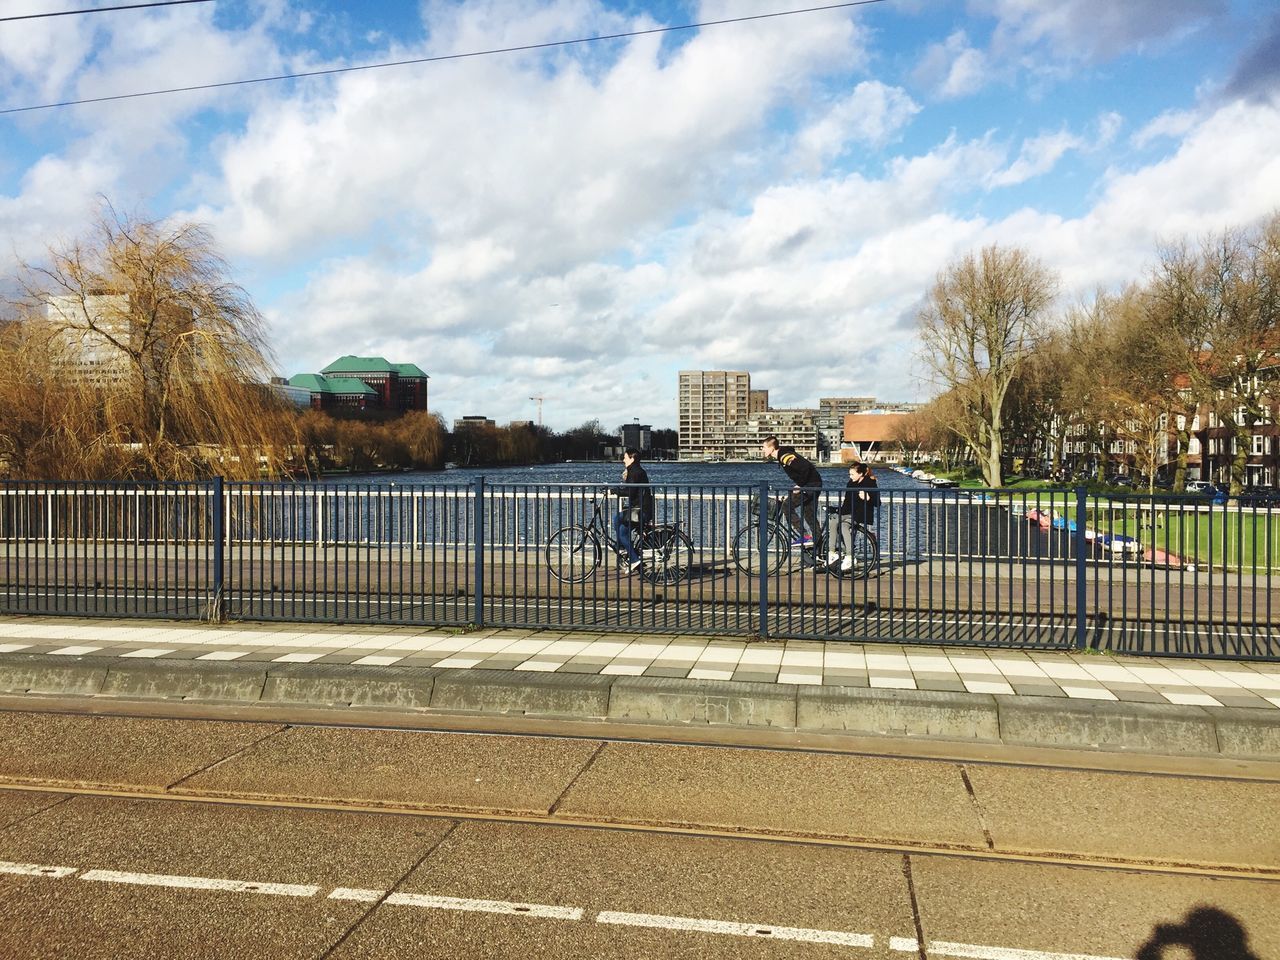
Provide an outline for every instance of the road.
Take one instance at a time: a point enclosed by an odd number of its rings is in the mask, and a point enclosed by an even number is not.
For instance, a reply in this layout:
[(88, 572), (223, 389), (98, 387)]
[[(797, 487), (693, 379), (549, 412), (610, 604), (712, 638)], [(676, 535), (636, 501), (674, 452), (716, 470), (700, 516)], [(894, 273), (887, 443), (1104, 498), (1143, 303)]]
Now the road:
[(808, 743), (755, 745), (738, 732), (717, 743), (607, 739), (565, 726), (561, 735), (333, 726), (247, 719), (249, 712), (174, 705), (171, 718), (4, 710), (0, 723), (0, 956), (7, 958), (735, 957), (955, 957), (982, 960), (1056, 960), (1137, 956), (1213, 960), (1280, 956), (1280, 770), (1277, 765), (1071, 754), (967, 756), (874, 754)]

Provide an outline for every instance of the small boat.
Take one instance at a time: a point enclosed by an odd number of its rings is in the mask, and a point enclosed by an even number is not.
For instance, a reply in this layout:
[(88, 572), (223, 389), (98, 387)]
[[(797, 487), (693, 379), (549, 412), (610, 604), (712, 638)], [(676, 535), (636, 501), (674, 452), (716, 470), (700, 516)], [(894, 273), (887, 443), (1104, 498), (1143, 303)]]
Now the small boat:
[(444, 470), (453, 470), (458, 469), (458, 464), (452, 461), (444, 463)]
[(1111, 534), (1096, 536), (1095, 541), (1105, 549), (1113, 553), (1135, 553), (1141, 551), (1141, 545), (1134, 537)]
[(938, 489), (950, 489), (958, 486), (957, 481), (951, 479), (934, 477), (930, 481), (931, 486)]
[(1143, 560), (1159, 566), (1164, 566), (1173, 569), (1181, 569), (1185, 566), (1182, 557), (1157, 548), (1148, 548), (1143, 554)]

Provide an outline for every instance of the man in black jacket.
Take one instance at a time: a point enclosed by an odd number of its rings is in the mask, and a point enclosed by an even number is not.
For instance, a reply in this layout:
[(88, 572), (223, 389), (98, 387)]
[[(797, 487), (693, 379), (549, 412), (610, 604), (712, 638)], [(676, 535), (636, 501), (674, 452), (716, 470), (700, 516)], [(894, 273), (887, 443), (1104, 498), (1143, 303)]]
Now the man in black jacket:
[[(776, 459), (794, 484), (792, 491), (788, 495), (786, 505), (795, 536), (793, 544), (822, 551), (822, 535), (817, 520), (817, 503), (823, 480), (814, 465), (789, 446), (780, 446), (777, 437), (772, 435), (764, 439), (761, 449), (765, 459)], [(806, 523), (810, 534), (804, 533)]]
[(624, 452), (623, 458), (624, 466), (622, 486), (610, 489), (613, 494), (627, 499), (627, 507), (614, 516), (614, 527), (616, 538), (627, 554), (630, 571), (634, 573), (642, 567), (642, 560), (633, 543), (633, 532), (642, 529), (652, 522), (654, 514), (654, 496), (647, 473), (641, 464), (639, 450), (629, 446)]

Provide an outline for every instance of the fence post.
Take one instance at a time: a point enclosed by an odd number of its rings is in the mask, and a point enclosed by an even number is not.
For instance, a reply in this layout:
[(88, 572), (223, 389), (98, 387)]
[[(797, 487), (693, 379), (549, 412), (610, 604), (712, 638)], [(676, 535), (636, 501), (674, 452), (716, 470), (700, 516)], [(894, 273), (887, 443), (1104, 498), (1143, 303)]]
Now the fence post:
[(768, 612), (768, 549), (769, 489), (767, 481), (760, 484), (758, 496), (759, 509), (758, 514), (758, 549), (760, 568), (758, 580), (759, 600), (759, 634), (762, 639), (767, 639), (769, 635)]
[(212, 596), (209, 608), (209, 619), (214, 622), (222, 620), (222, 602), (224, 586), (224, 550), (225, 528), (224, 493), (224, 482), (222, 477), (213, 477), (212, 496), (213, 500), (212, 523), (213, 556), (212, 563)]
[(1075, 645), (1077, 650), (1085, 650), (1088, 644), (1086, 611), (1087, 579), (1086, 561), (1087, 541), (1086, 537), (1087, 527), (1087, 488), (1082, 485), (1075, 487), (1076, 503), (1075, 516), (1076, 520), (1075, 541), (1075, 576), (1076, 604)]
[(475, 588), (473, 622), (476, 627), (482, 627), (484, 623), (484, 566), (483, 562), (485, 533), (484, 516), (484, 497), (485, 483), (484, 476), (480, 475), (474, 481), (474, 515), (473, 519), (474, 565), (474, 582)]

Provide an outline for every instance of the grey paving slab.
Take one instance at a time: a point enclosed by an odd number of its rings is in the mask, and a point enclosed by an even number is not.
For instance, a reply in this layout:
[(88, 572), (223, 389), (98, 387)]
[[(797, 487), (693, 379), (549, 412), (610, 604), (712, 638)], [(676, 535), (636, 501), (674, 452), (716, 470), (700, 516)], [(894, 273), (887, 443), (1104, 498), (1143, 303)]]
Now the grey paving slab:
[[(827, 836), (900, 841), (910, 838), (985, 848), (982, 829), (956, 766), (950, 764), (884, 760), (876, 758), (607, 742), (589, 769), (575, 783), (557, 808), (566, 815), (593, 818), (621, 817), (644, 823), (738, 827), (763, 831), (796, 831)], [(916, 802), (923, 795), (931, 797), (928, 805)]]
[(28, 713), (0, 713), (0, 740), (6, 747), (0, 754), (0, 780), (93, 786), (163, 788), (284, 729), (281, 725), (253, 723), (202, 723), (198, 721), (153, 720), (127, 717), (93, 717)]
[(1019, 957), (1080, 956), (1127, 958), (1135, 957), (1260, 958), (1280, 956), (1280, 929), (1275, 883), (1010, 863), (986, 863), (913, 855), (910, 859), (927, 956), (957, 956), (943, 944), (971, 944), (987, 949), (963, 953), (970, 956), (999, 956), (1003, 950), (1016, 950)]
[[(403, 893), (569, 906), (583, 910), (583, 920), (573, 921), (421, 910), (383, 905), (334, 953), (334, 960), (380, 960), (390, 957), (473, 958), (484, 960), (543, 958), (659, 958), (733, 960), (758, 957), (827, 960), (855, 955), (879, 960), (889, 957), (888, 936), (913, 930), (911, 906), (899, 856), (795, 845), (748, 844), (726, 840), (633, 834), (587, 829), (568, 831), (542, 826), (462, 823), (400, 887)], [(764, 926), (875, 933), (876, 945), (871, 948), (593, 922), (602, 911), (707, 919)]]
[(424, 732), (369, 731), (314, 728), (290, 728), (274, 738), (186, 781), (179, 790), (217, 795), (328, 799), (367, 803), (393, 803), (426, 808), (531, 813), (545, 813), (596, 751), (596, 742), (476, 735), (459, 740), (457, 736)]
[(368, 908), (364, 904), (326, 900), (327, 891), (340, 885), (386, 888), (405, 875), (451, 826), (447, 823), (370, 815), (157, 802), (76, 798), (2, 835), (5, 856), (17, 861), (132, 873), (316, 886), (320, 891), (308, 897), (84, 881), (78, 877), (56, 880), (32, 877), (0, 899), (0, 955), (14, 960), (59, 957), (111, 960), (121, 957), (174, 958), (238, 957), (248, 960), (301, 960), (324, 955)]
[(997, 850), (1152, 859), (1172, 863), (1230, 864), (1276, 869), (1280, 861), (1280, 787), (1267, 782), (1180, 778), (1071, 770), (1037, 769), (989, 765), (968, 765), (968, 774)]

